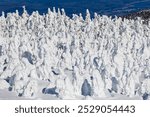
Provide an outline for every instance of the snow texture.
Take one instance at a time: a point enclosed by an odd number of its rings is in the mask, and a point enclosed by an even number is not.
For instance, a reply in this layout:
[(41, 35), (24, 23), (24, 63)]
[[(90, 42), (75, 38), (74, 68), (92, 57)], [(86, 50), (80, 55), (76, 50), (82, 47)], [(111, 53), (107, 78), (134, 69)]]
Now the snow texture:
[[(20, 16), (17, 10), (15, 13), (2, 14), (0, 17), (0, 89), (4, 90), (8, 89), (9, 91), (14, 92), (17, 96), (29, 98), (37, 98), (41, 92), (42, 93), (49, 96), (53, 95), (60, 99), (89, 99), (113, 97), (113, 96), (118, 95), (125, 96), (131, 98), (138, 97), (142, 99), (149, 99), (150, 93), (150, 20), (147, 24), (143, 24), (143, 20), (139, 18), (136, 20), (122, 19), (117, 17), (113, 18), (104, 15), (100, 16), (95, 13), (95, 17), (91, 20), (89, 11), (87, 9), (86, 17), (84, 20), (81, 14), (78, 17), (75, 13), (71, 19), (65, 15), (65, 11), (60, 9), (56, 12), (55, 7), (52, 12), (49, 8), (48, 13), (41, 15), (36, 11), (29, 15), (24, 7), (24, 13)], [(2, 93), (0, 93), (0, 97), (4, 97)]]

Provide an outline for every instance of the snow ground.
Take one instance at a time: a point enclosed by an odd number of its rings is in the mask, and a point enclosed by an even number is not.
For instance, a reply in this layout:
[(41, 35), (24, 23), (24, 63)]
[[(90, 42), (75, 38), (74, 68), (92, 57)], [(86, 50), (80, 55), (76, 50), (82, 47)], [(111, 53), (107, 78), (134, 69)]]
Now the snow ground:
[[(18, 97), (15, 92), (11, 92), (5, 89), (6, 90), (0, 90), (0, 95), (1, 93), (0, 100), (57, 100), (61, 99), (59, 98), (58, 97), (54, 95), (50, 95), (48, 94), (46, 95), (39, 92), (40, 93), (35, 96), (37, 97)], [(130, 98), (126, 96), (114, 94), (115, 95), (111, 97), (99, 98), (98, 97), (94, 98), (92, 96), (92, 98), (88, 96), (86, 97), (77, 96), (73, 99), (73, 97), (71, 100), (82, 100), (80, 99), (85, 100), (85, 99), (88, 100), (142, 100), (142, 98), (140, 97), (135, 97), (137, 96)], [(70, 99), (69, 97), (68, 99)]]
[(21, 17), (18, 12), (14, 13), (8, 13), (6, 18), (4, 12), (0, 19), (0, 99), (112, 99), (116, 100), (121, 99), (145, 99), (143, 100), (149, 99), (150, 95), (150, 22), (147, 24), (143, 24), (143, 22), (140, 18), (136, 20), (132, 20), (117, 18), (117, 17), (113, 19), (107, 16), (100, 16), (95, 13), (95, 18), (91, 20), (89, 11), (87, 10), (86, 19), (83, 19), (82, 15), (74, 15), (72, 19), (66, 16), (64, 10), (58, 10), (58, 13), (54, 8), (52, 12), (49, 8), (47, 15), (41, 15), (36, 11), (29, 15), (24, 7), (24, 12)]

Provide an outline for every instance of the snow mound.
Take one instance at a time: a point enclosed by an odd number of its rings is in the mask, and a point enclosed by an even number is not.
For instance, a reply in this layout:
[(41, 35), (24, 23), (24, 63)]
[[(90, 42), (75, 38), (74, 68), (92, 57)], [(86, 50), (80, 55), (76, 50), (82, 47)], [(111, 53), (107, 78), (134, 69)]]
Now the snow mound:
[(9, 13), (5, 16), (4, 12), (0, 18), (0, 89), (8, 88), (9, 91), (15, 92), (17, 96), (26, 97), (38, 97), (41, 92), (44, 95), (53, 95), (60, 99), (75, 99), (78, 97), (81, 99), (91, 99), (111, 97), (118, 95), (122, 95), (133, 98), (134, 97), (140, 97), (144, 99), (149, 99), (150, 91), (150, 21), (146, 26), (140, 18), (133, 20), (117, 18), (113, 18), (106, 16), (100, 16), (95, 13), (95, 17), (91, 20), (89, 11), (87, 9), (86, 17), (84, 20), (81, 14), (79, 16), (74, 14), (72, 18), (67, 17), (63, 9), (60, 12), (59, 8), (57, 13), (54, 8), (52, 12), (49, 8), (48, 13), (41, 15), (36, 11), (29, 15), (24, 7), (24, 13), (20, 16), (17, 10), (16, 13)]
[(0, 80), (0, 89), (8, 89), (9, 88), (9, 84), (4, 80)]

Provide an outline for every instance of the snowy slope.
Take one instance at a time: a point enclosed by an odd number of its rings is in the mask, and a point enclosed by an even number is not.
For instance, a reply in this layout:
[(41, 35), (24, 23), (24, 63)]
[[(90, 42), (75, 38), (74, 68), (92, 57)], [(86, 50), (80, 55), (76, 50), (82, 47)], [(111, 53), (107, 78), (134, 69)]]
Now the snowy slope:
[(143, 24), (141, 19), (133, 20), (123, 19), (117, 17), (113, 19), (106, 16), (100, 16), (95, 13), (95, 17), (91, 19), (88, 9), (87, 11), (85, 21), (80, 14), (80, 16), (74, 15), (72, 19), (66, 16), (64, 10), (58, 10), (58, 12), (53, 8), (53, 12), (49, 9), (47, 15), (39, 15), (38, 11), (33, 12), (30, 16), (24, 8), (24, 13), (20, 16), (17, 11), (14, 13), (8, 13), (6, 17), (4, 17), (4, 12), (0, 19), (0, 99), (4, 99), (6, 98), (5, 94), (9, 95), (11, 100), (11, 94), (8, 94), (8, 91), (19, 97), (36, 99), (48, 99), (43, 96), (49, 97), (49, 99), (57, 98), (60, 99), (117, 99), (126, 99), (127, 97), (133, 99), (149, 99), (150, 93), (150, 21), (147, 25)]

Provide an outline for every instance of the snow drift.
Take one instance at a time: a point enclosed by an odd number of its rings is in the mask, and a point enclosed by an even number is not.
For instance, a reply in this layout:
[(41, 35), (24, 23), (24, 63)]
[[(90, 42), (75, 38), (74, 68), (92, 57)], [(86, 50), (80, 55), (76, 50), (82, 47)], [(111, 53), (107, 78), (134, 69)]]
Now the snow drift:
[(113, 18), (106, 16), (95, 15), (93, 19), (90, 18), (90, 14), (88, 10), (87, 11), (85, 20), (81, 15), (74, 14), (72, 18), (67, 17), (63, 9), (57, 11), (48, 9), (48, 13), (41, 15), (36, 11), (29, 15), (24, 8), (24, 13), (20, 16), (17, 10), (15, 13), (3, 14), (0, 18), (0, 89), (3, 90), (7, 89), (16, 93), (17, 96), (30, 97), (38, 97), (39, 92), (45, 95), (54, 95), (61, 99), (77, 99), (77, 97), (106, 98), (115, 96), (115, 94), (131, 97), (139, 97), (142, 99), (149, 99), (150, 93), (150, 21), (147, 25), (143, 24), (143, 20), (139, 18), (136, 20), (131, 20), (119, 18)]

